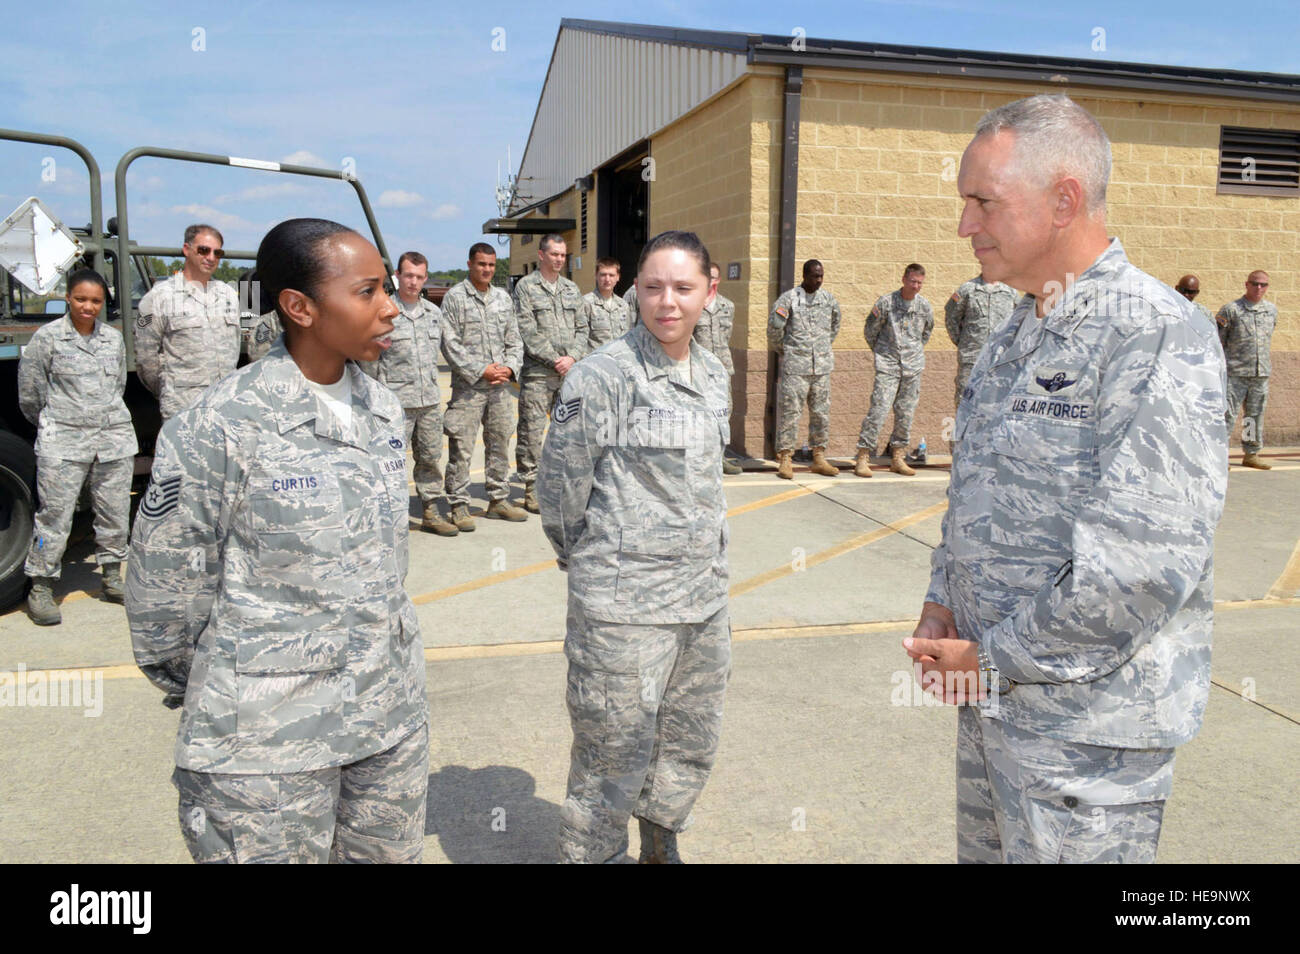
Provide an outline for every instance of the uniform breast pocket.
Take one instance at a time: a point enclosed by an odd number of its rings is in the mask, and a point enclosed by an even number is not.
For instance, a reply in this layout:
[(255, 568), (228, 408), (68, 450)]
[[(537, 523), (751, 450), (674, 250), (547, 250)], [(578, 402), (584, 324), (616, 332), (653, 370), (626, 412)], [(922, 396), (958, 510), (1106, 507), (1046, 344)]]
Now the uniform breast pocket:
[(252, 528), (257, 537), (258, 571), (264, 582), (276, 589), (276, 597), (289, 601), (326, 602), (339, 596), (343, 566), (343, 518), (340, 488), (333, 474), (286, 474), (252, 478), (249, 487), (249, 503)]
[(185, 349), (202, 349), (204, 345), (204, 334), (206, 323), (203, 315), (193, 314), (179, 314), (171, 317), (168, 324), (168, 334), (174, 345), (174, 350), (181, 352)]
[(62, 382), (81, 381), (99, 376), (101, 367), (97, 359), (90, 355), (78, 354), (54, 354), (51, 360), (51, 374)]
[[(669, 582), (674, 568), (691, 554), (691, 536), (689, 528), (673, 526), (625, 527), (621, 529), (618, 574), (615, 599), (621, 602), (642, 600)], [(659, 598), (665, 595), (661, 592), (657, 592)]]
[(996, 463), (996, 480), (990, 526), (991, 540), (1006, 546), (1052, 553), (1065, 553), (1070, 549), (1073, 518), (1092, 483), (1094, 431), (1089, 427), (1038, 421), (1013, 420), (1003, 420), (991, 443)]
[(683, 493), (687, 450), (694, 431), (688, 411), (673, 407), (634, 407), (628, 419), (626, 436), (629, 452), (637, 458), (637, 477), (646, 483), (651, 493), (675, 497)]
[(237, 730), (244, 745), (263, 745), (326, 739), (342, 731), (344, 703), (357, 689), (342, 672), (347, 662), (348, 631), (342, 629), (293, 632), (244, 632), (236, 636)]

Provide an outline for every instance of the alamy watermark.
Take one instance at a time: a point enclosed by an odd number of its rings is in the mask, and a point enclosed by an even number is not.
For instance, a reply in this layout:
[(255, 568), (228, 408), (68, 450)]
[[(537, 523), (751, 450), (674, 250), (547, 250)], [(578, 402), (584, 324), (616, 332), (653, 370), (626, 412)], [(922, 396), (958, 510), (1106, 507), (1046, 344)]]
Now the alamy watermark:
[(37, 670), (29, 672), (24, 664), (19, 664), (17, 670), (0, 672), (0, 708), (52, 707), (67, 708), (82, 708), (84, 717), (99, 717), (103, 710), (103, 670)]

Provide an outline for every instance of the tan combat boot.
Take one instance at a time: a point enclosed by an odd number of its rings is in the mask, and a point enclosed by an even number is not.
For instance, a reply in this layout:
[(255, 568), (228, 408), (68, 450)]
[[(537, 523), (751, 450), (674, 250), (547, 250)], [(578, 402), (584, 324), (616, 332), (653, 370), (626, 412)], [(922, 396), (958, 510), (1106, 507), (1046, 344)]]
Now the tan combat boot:
[(641, 841), (639, 864), (683, 864), (677, 849), (676, 832), (643, 819), (638, 818)]
[(535, 491), (534, 484), (528, 483), (525, 484), (524, 503), (524, 508), (529, 512), (536, 514), (540, 514), (540, 509)]
[(475, 522), (470, 513), (468, 505), (464, 504), (456, 504), (451, 511), (451, 518), (459, 532), (473, 532), (475, 529)]
[(778, 465), (777, 476), (782, 479), (793, 480), (793, 474), (792, 451), (778, 451)]
[(102, 594), (106, 601), (120, 604), (124, 602), (124, 593), (120, 562), (106, 562), (101, 566), (102, 576)]
[(724, 456), (722, 463), (722, 470), (724, 475), (731, 476), (743, 474), (743, 469), (728, 458)]
[(903, 446), (893, 446), (891, 449), (891, 463), (890, 470), (895, 473), (905, 476), (915, 476), (915, 470), (910, 467), (905, 461), (904, 456), (907, 448)]
[(856, 456), (854, 472), (855, 475), (863, 478), (870, 478), (873, 476), (870, 466), (870, 459), (871, 453), (869, 449), (865, 448), (859, 448)]
[(491, 500), (485, 512), (485, 517), (505, 520), (513, 522), (522, 522), (528, 519), (527, 512), (515, 506), (507, 499)]
[(54, 601), (52, 590), (54, 579), (45, 577), (33, 577), (30, 591), (27, 600), (27, 608), (32, 621), (38, 625), (56, 625), (62, 622), (60, 609)]
[(1242, 466), (1262, 470), (1271, 470), (1272, 466), (1260, 459), (1256, 453), (1248, 453), (1243, 456)]
[(423, 513), (422, 530), (430, 531), (442, 536), (456, 536), (460, 531), (455, 524), (443, 517), (438, 508), (436, 503), (429, 503), (424, 506)]
[(825, 447), (812, 447), (813, 460), (810, 470), (812, 473), (824, 476), (833, 477), (838, 476), (839, 472), (838, 468), (828, 462), (825, 456)]

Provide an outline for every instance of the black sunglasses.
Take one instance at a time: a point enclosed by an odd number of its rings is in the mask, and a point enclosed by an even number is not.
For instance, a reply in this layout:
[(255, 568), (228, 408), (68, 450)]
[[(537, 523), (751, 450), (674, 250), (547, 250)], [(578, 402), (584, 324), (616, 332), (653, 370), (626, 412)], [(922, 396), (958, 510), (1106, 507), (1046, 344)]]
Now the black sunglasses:
[(208, 246), (192, 246), (200, 257), (206, 257), (211, 254), (219, 260), (224, 259), (224, 251), (219, 248), (214, 249)]

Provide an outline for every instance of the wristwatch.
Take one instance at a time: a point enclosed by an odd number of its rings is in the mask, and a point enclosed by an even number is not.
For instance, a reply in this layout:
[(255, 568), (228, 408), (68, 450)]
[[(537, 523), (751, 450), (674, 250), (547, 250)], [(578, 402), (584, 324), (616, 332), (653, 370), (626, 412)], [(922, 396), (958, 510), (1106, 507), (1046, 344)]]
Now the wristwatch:
[(983, 644), (978, 644), (977, 653), (981, 676), (985, 691), (991, 694), (1006, 694), (1014, 687), (1014, 683), (1007, 677), (1000, 674)]

